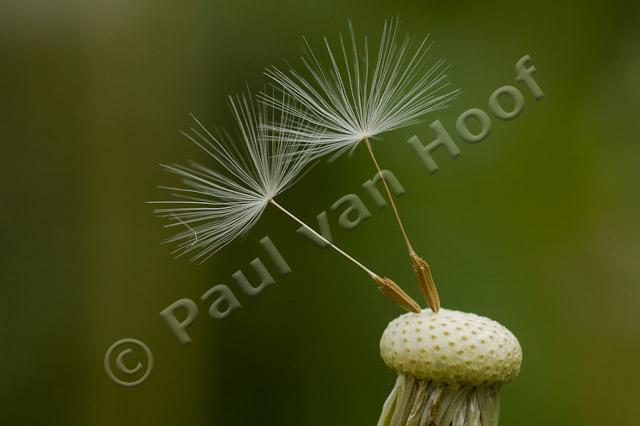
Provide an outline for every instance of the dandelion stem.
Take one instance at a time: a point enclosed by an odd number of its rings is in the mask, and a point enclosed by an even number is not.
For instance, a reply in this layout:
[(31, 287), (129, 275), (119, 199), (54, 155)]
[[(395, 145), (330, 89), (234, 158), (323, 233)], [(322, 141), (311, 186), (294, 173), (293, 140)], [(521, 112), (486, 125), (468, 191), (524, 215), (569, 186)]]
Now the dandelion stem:
[(367, 273), (377, 285), (380, 291), (386, 296), (408, 311), (416, 313), (421, 311), (420, 305), (416, 302), (394, 282), (388, 278), (379, 276), (366, 267), (361, 263), (329, 241), (316, 231), (279, 204), (274, 200), (270, 198), (269, 202), (295, 221), (307, 229), (314, 235), (323, 241)]
[(408, 236), (405, 230), (398, 210), (393, 197), (390, 190), (387, 182), (375, 156), (371, 145), (367, 137), (365, 137), (364, 140), (372, 160), (380, 176), (388, 198), (391, 204), (395, 217), (400, 229), (410, 254), (411, 253), (415, 253), (412, 246)]
[(403, 225), (398, 209), (383, 173), (375, 156), (371, 144), (366, 136), (364, 140), (372, 160), (379, 174), (391, 205), (397, 222), (406, 244), (411, 262), (423, 295), (432, 310), (437, 313), (440, 308), (440, 299), (432, 275), (430, 267), (427, 262), (418, 256), (415, 252)]
[(373, 278), (379, 277), (376, 274), (354, 258), (335, 245), (308, 225), (298, 218), (293, 214), (276, 202), (275, 200), (271, 199), (269, 202), (279, 209), (284, 213), (302, 226), (308, 230), (314, 235), (320, 239), (349, 260), (367, 273)]

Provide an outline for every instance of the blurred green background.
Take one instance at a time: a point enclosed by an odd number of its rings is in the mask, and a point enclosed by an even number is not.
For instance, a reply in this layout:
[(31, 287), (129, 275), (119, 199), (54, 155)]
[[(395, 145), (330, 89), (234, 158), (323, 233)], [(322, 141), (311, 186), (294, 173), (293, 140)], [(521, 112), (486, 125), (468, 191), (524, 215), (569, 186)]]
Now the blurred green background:
[[(322, 35), (336, 36), (350, 17), (358, 31), (377, 37), (384, 19), (400, 14), (404, 30), (419, 37), (430, 33), (436, 42), (434, 54), (451, 62), (450, 79), (464, 93), (449, 110), (432, 115), (424, 124), (386, 135), (375, 147), (385, 167), (395, 172), (407, 192), (398, 202), (418, 252), (432, 264), (444, 306), (488, 315), (509, 327), (519, 337), (525, 356), (521, 377), (503, 388), (502, 425), (635, 425), (640, 415), (639, 222), (640, 9), (637, 2), (463, 2), (297, 1), (27, 1), (0, 4), (3, 167), (1, 269), (0, 423), (16, 425), (373, 425), (396, 376), (379, 360), (378, 341), (386, 323), (401, 312), (377, 293), (366, 276), (339, 257), (308, 242), (287, 218), (270, 209), (246, 239), (236, 241), (203, 266), (173, 258), (161, 241), (169, 235), (144, 201), (167, 197), (155, 185), (175, 183), (157, 164), (205, 157), (177, 131), (190, 126), (189, 111), (211, 124), (231, 125), (224, 98), (246, 84), (261, 85), (261, 68), (298, 55), (303, 34), (316, 44)], [(318, 166), (280, 200), (313, 224), (317, 213), (327, 209), (335, 241), (373, 268), (392, 277), (420, 300), (390, 208), (377, 209), (360, 185), (375, 173), (362, 147), (351, 157)], [(434, 138), (428, 123), (438, 118), (455, 136), (455, 118), (469, 107), (487, 108), (488, 97), (498, 86), (516, 84), (526, 95), (524, 113), (510, 122), (495, 121), (489, 138), (472, 146), (455, 137), (463, 155), (452, 161), (442, 149), (434, 155), (442, 170), (430, 176), (405, 141), (415, 133), (425, 143)], [(133, 336), (147, 343), (155, 355), (155, 369), (143, 385), (127, 389), (111, 382), (102, 367), (104, 352), (116, 339)], [(269, 234), (294, 271), (254, 298), (242, 295), (230, 276), (249, 262), (263, 253), (257, 241)], [(186, 297), (197, 301), (201, 314), (189, 330), (193, 343), (181, 347), (158, 313), (175, 300)], [(373, 215), (353, 231), (342, 230), (329, 206), (348, 192), (361, 196)], [(208, 303), (198, 300), (207, 289), (222, 282), (230, 286), (244, 306), (220, 322), (207, 317)], [(537, 102), (515, 80), (514, 63), (529, 53), (545, 97)]]

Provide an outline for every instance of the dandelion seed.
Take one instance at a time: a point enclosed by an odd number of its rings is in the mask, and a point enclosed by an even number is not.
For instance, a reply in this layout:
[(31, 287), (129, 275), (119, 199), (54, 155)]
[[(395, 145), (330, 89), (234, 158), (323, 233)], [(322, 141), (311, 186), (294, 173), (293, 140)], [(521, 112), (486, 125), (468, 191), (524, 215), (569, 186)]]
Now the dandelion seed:
[(419, 305), (409, 296), (391, 279), (384, 277), (377, 277), (373, 279), (378, 285), (381, 292), (407, 310), (418, 314), (421, 310)]
[[(240, 235), (248, 231), (258, 220), (271, 199), (291, 186), (309, 166), (311, 159), (308, 153), (283, 138), (273, 137), (268, 140), (260, 124), (274, 119), (272, 111), (255, 105), (249, 93), (229, 98), (229, 105), (237, 127), (239, 140), (234, 140), (230, 135), (221, 132), (213, 133), (194, 117), (195, 126), (183, 134), (208, 154), (215, 162), (217, 170), (191, 161), (188, 166), (178, 165), (162, 165), (165, 169), (181, 177), (184, 187), (162, 187), (174, 193), (175, 200), (152, 202), (167, 205), (154, 211), (160, 216), (176, 218), (180, 221), (165, 225), (169, 227), (189, 225), (190, 229), (178, 232), (166, 242), (179, 244), (176, 252), (180, 255), (194, 253), (193, 260), (205, 260)], [(281, 126), (290, 126), (290, 116), (282, 115)], [(199, 236), (198, 241), (192, 241), (194, 234)]]
[(430, 46), (426, 38), (416, 46), (408, 35), (400, 41), (399, 30), (399, 18), (385, 22), (376, 57), (371, 57), (367, 37), (359, 47), (353, 28), (349, 22), (349, 37), (347, 41), (340, 35), (337, 48), (324, 39), (324, 43), (328, 62), (324, 63), (304, 39), (303, 63), (308, 75), (304, 75), (292, 68), (285, 72), (276, 67), (268, 68), (264, 73), (273, 80), (278, 90), (295, 99), (296, 104), (284, 103), (277, 97), (263, 93), (261, 97), (262, 101), (293, 116), (301, 126), (296, 129), (284, 129), (276, 123), (269, 126), (272, 131), (280, 131), (301, 139), (310, 145), (315, 157), (333, 153), (332, 158), (349, 150), (353, 151), (363, 141), (381, 179), (409, 253), (420, 288), (431, 309), (436, 313), (440, 307), (440, 301), (428, 264), (416, 254), (403, 225), (398, 209), (372, 148), (370, 139), (382, 133), (420, 122), (427, 113), (445, 108), (452, 99), (458, 94), (458, 90), (448, 90), (445, 61), (440, 60), (427, 67), (427, 56)]
[[(303, 65), (307, 73), (302, 73), (293, 68), (284, 71), (274, 66), (265, 70), (265, 74), (272, 80), (276, 88), (295, 99), (296, 103), (282, 102), (281, 97), (263, 93), (261, 97), (262, 101), (286, 112), (314, 131), (313, 137), (302, 138), (311, 143), (316, 154), (340, 153), (355, 148), (359, 143), (382, 133), (415, 124), (422, 120), (427, 113), (444, 108), (457, 95), (458, 91), (448, 89), (445, 61), (440, 60), (429, 66), (427, 55), (431, 45), (426, 38), (416, 45), (409, 36), (399, 39), (399, 19), (395, 18), (385, 24), (376, 54), (370, 51), (367, 37), (360, 45), (350, 22), (348, 40), (339, 35), (339, 44), (333, 45), (324, 37), (324, 48), (327, 59), (324, 63), (319, 55), (304, 38)], [(282, 129), (276, 124), (274, 128), (296, 135), (305, 131), (305, 126), (298, 129)]]
[[(274, 123), (276, 110), (256, 104), (249, 93), (229, 98), (229, 102), (240, 136), (238, 141), (234, 141), (228, 134), (216, 135), (205, 127), (194, 117), (196, 125), (183, 134), (212, 157), (218, 168), (219, 172), (194, 162), (187, 166), (178, 165), (162, 166), (167, 170), (181, 177), (184, 187), (162, 187), (173, 192), (175, 200), (150, 202), (167, 206), (155, 209), (157, 215), (177, 220), (165, 226), (172, 227), (179, 225), (188, 228), (175, 234), (166, 242), (179, 243), (176, 252), (180, 255), (194, 252), (193, 260), (205, 260), (239, 236), (247, 232), (257, 222), (268, 205), (272, 205), (307, 229), (365, 272), (378, 284), (385, 283), (383, 293), (406, 309), (419, 312), (420, 306), (389, 279), (381, 277), (318, 233), (273, 199), (292, 185), (311, 165), (313, 155), (307, 144), (303, 143), (302, 133), (295, 137), (284, 131), (277, 132), (267, 131), (267, 123)], [(278, 115), (281, 129), (295, 129), (300, 123), (286, 112)], [(314, 137), (307, 127), (304, 137)], [(290, 101), (283, 95), (283, 105)]]

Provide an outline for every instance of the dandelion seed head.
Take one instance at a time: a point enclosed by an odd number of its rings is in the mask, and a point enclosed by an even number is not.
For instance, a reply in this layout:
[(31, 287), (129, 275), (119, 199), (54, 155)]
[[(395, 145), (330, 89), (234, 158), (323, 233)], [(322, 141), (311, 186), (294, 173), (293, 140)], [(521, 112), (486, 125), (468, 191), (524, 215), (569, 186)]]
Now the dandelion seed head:
[[(260, 218), (269, 202), (292, 185), (307, 170), (312, 158), (305, 145), (298, 142), (300, 138), (294, 136), (297, 121), (287, 114), (256, 103), (248, 90), (248, 92), (229, 97), (229, 106), (234, 119), (238, 137), (234, 138), (225, 131), (211, 131), (192, 115), (194, 126), (181, 133), (206, 153), (212, 161), (212, 168), (190, 160), (187, 165), (162, 165), (165, 169), (181, 178), (182, 186), (174, 187), (161, 187), (172, 193), (173, 199), (166, 201), (155, 201), (150, 203), (162, 206), (153, 210), (157, 215), (171, 220), (165, 227), (178, 229), (177, 233), (168, 239), (166, 243), (177, 243), (174, 254), (180, 256), (190, 253), (193, 260), (205, 260), (239, 236), (247, 232)], [(273, 123), (292, 132), (269, 131)], [(284, 94), (280, 99), (285, 105), (290, 101)], [(305, 128), (304, 135), (312, 135), (311, 129)]]
[[(428, 54), (431, 44), (426, 38), (417, 44), (410, 36), (400, 37), (399, 32), (399, 18), (385, 22), (377, 49), (370, 49), (367, 37), (360, 39), (356, 36), (352, 23), (348, 22), (348, 36), (339, 35), (338, 42), (331, 43), (325, 36), (322, 48), (314, 50), (307, 40), (303, 39), (302, 73), (293, 67), (284, 70), (274, 66), (265, 70), (265, 75), (271, 79), (276, 91), (290, 96), (295, 102), (283, 103), (279, 96), (263, 93), (260, 97), (261, 101), (291, 115), (296, 122), (303, 123), (301, 130), (309, 129), (310, 133), (296, 135), (313, 146), (316, 155), (347, 152), (364, 139), (420, 122), (427, 113), (445, 108), (458, 92), (450, 89), (446, 74), (447, 66), (442, 59), (429, 64)], [(290, 131), (283, 127), (282, 132)]]

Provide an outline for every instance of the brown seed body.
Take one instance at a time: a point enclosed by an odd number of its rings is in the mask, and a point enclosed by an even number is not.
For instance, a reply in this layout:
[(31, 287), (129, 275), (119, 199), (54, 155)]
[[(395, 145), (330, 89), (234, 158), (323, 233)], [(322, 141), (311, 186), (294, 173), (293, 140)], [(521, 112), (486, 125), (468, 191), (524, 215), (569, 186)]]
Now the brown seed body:
[(412, 265), (420, 286), (423, 295), (432, 311), (436, 313), (440, 310), (440, 300), (430, 268), (427, 262), (418, 256), (415, 252), (411, 252), (410, 254)]
[(394, 301), (406, 310), (411, 312), (418, 313), (422, 311), (419, 305), (391, 279), (384, 277), (374, 276), (373, 278), (376, 283), (383, 294)]

